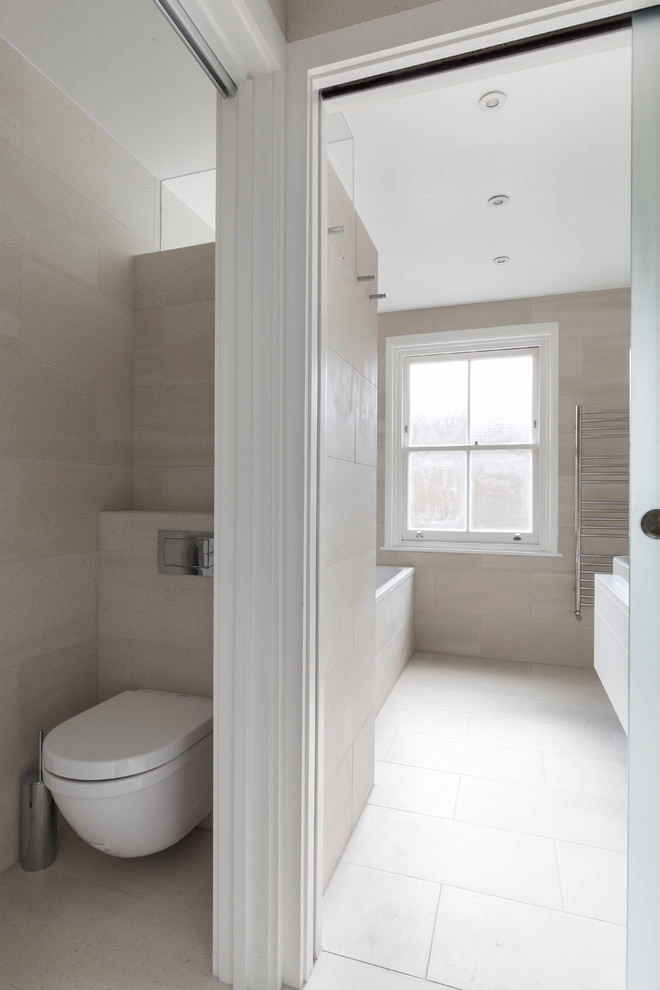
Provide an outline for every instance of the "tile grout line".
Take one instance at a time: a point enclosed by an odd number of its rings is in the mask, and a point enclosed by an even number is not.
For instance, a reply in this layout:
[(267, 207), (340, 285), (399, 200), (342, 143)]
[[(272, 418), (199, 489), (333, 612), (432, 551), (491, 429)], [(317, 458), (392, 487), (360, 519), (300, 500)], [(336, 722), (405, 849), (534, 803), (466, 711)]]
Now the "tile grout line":
[(566, 911), (566, 908), (564, 894), (560, 867), (558, 854), (557, 841), (559, 840), (553, 840), (554, 855), (556, 864), (558, 885), (562, 908), (561, 909), (563, 913), (571, 913)]
[(435, 936), (438, 920), (441, 899), (442, 895), (443, 885), (441, 884), (438, 891), (438, 896), (435, 913), (429, 948), (427, 956), (426, 965), (424, 971), (424, 979), (428, 981), (428, 975)]

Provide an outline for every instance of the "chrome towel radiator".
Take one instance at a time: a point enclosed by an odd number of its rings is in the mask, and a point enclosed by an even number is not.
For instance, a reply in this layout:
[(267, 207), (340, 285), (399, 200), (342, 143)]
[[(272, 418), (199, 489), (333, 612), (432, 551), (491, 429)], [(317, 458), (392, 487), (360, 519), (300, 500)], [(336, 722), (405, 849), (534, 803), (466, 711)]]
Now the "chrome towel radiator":
[(576, 529), (575, 617), (581, 621), (583, 607), (594, 607), (594, 584), (596, 573), (612, 573), (612, 557), (628, 553), (629, 528), (628, 501), (629, 471), (629, 410), (588, 411), (578, 404), (576, 411), (575, 521)]

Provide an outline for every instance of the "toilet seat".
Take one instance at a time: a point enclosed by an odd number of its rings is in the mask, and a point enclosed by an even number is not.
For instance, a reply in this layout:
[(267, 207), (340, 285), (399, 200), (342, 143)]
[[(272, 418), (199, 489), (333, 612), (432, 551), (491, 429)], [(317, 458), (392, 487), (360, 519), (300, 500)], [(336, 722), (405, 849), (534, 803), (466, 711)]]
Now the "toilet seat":
[(212, 699), (159, 691), (141, 689), (126, 691), (70, 719), (53, 729), (46, 738), (43, 749), (43, 769), (61, 778), (82, 781), (108, 781), (144, 773), (174, 760), (212, 732)]

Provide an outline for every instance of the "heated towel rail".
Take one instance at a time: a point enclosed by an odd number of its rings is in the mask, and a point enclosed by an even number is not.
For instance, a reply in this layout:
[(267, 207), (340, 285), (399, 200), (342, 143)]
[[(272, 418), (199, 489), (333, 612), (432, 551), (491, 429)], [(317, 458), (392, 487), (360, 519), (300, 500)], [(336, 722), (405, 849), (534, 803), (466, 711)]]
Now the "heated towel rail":
[(596, 573), (612, 573), (612, 557), (627, 554), (629, 534), (628, 499), (629, 473), (629, 410), (587, 411), (579, 404), (576, 409), (575, 523), (576, 531), (575, 617), (581, 621), (583, 607), (594, 607), (594, 583)]

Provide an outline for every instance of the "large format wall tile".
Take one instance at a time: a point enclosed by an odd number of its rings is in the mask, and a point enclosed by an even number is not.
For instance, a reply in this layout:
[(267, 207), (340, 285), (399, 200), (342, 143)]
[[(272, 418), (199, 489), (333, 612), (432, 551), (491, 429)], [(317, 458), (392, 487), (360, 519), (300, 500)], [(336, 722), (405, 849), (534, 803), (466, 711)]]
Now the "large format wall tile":
[(0, 374), (2, 413), (0, 417), (0, 455), (91, 461), (96, 459), (96, 387), (94, 379), (12, 354), (6, 354), (3, 358)]
[(130, 380), (132, 373), (133, 345), (133, 319), (132, 310), (113, 301), (97, 292), (26, 258), (23, 265), (21, 349), (25, 356), (94, 378), (123, 382)]
[(87, 639), (59, 649), (51, 649), (22, 663), (20, 667), (18, 695), (19, 729), (19, 759), (37, 761), (37, 735), (40, 728), (46, 734), (57, 725), (76, 714), (94, 705), (97, 693), (96, 639), (94, 635)]
[(356, 649), (330, 672), (325, 679), (325, 742), (324, 747), (326, 781), (347, 751), (351, 749), (367, 719), (373, 711), (374, 681), (373, 645), (367, 640), (359, 644)]
[(215, 305), (212, 299), (166, 308), (164, 312), (162, 369), (164, 381), (172, 384), (199, 383), (203, 382), (210, 383), (214, 382), (214, 317)]
[(104, 211), (99, 209), (98, 226), (98, 290), (109, 298), (133, 310), (134, 282), (134, 257), (154, 250), (154, 239), (145, 240), (128, 227)]
[(154, 223), (154, 176), (34, 67), (26, 63), (24, 70), (24, 103), (23, 150), (25, 154), (91, 201), (122, 222), (145, 240), (153, 243)]
[(0, 600), (7, 604), (0, 615), (0, 640), (3, 645), (0, 667), (7, 667), (53, 650), (94, 638), (96, 630), (96, 554), (89, 553), (80, 555), (45, 557), (41, 558), (38, 566), (32, 561), (4, 564), (0, 568)]
[(376, 485), (375, 468), (339, 460), (328, 458), (326, 466), (326, 563), (332, 563), (344, 558), (365, 552), (375, 547), (375, 503)]
[(157, 568), (159, 530), (187, 531), (200, 533), (213, 532), (213, 516), (208, 513), (129, 512), (101, 512), (99, 518), (98, 675), (99, 697), (103, 699), (124, 690), (142, 688), (185, 692), (207, 696), (212, 695), (213, 581), (207, 577), (159, 574)]
[(21, 149), (23, 124), (22, 115), (22, 108), (23, 86), (22, 78), (23, 70), (23, 59), (15, 50), (2, 39), (0, 39), (0, 140), (6, 141), (17, 148)]
[(133, 442), (133, 498), (136, 509), (208, 511), (213, 507), (214, 354), (214, 243), (142, 256), (135, 259), (135, 354)]
[(97, 512), (123, 508), (130, 503), (131, 493), (130, 467), (110, 465), (76, 463), (40, 460), (22, 460), (20, 472), (20, 542), (21, 554), (25, 559), (75, 552), (95, 553), (97, 546)]
[(0, 244), (0, 348), (5, 349), (18, 350), (20, 345), (21, 313), (21, 283), (22, 261), (19, 254)]
[(130, 383), (97, 380), (97, 459), (98, 463), (129, 465), (132, 457), (133, 391)]
[(161, 388), (135, 390), (134, 403), (134, 461), (140, 464), (189, 465), (213, 464), (213, 426), (214, 388), (212, 383), (203, 382), (198, 384), (174, 385), (165, 385)]
[(8, 144), (0, 142), (0, 173), (4, 178), (0, 191), (0, 243), (85, 284), (95, 287), (97, 280), (97, 207), (43, 167), (35, 163)]
[(174, 306), (214, 298), (214, 263), (215, 253), (213, 244), (204, 244), (191, 247), (140, 256), (135, 260), (135, 309), (165, 306)]
[(105, 554), (99, 562), (99, 588), (98, 631), (100, 636), (141, 640), (153, 638), (157, 641), (188, 647), (212, 648), (212, 630), (207, 618), (210, 614), (212, 595), (212, 581), (197, 576), (158, 574), (156, 564), (156, 556), (145, 557)]
[(133, 469), (133, 499), (135, 509), (140, 510), (152, 509), (162, 511), (175, 511), (183, 508), (187, 511), (209, 512), (213, 509), (214, 497), (214, 465), (163, 466), (151, 465), (140, 466), (136, 464)]
[(0, 560), (14, 559), (18, 556), (19, 546), (20, 504), (19, 494), (20, 478), (20, 462), (18, 458), (0, 458)]

